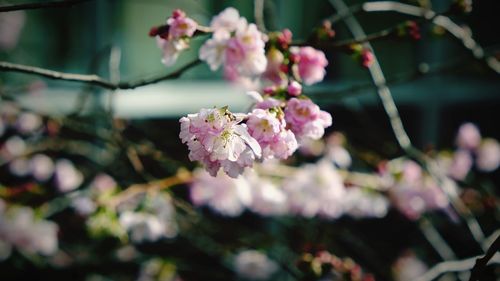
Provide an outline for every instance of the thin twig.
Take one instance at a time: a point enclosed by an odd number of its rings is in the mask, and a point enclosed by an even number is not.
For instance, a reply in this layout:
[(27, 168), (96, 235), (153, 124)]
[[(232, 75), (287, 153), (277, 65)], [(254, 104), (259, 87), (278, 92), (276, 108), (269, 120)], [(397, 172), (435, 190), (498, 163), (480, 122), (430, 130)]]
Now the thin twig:
[(9, 62), (0, 61), (0, 71), (24, 73), (41, 76), (52, 79), (76, 82), (87, 83), (107, 89), (112, 90), (122, 89), (123, 90), (136, 88), (160, 82), (166, 80), (174, 79), (179, 77), (187, 70), (195, 66), (201, 62), (198, 58), (177, 70), (168, 74), (163, 75), (147, 79), (140, 80), (135, 82), (127, 82), (113, 83), (93, 74), (89, 75), (81, 74), (67, 73), (55, 71), (37, 67), (11, 63)]
[(130, 199), (139, 194), (147, 192), (153, 190), (160, 190), (169, 188), (173, 186), (186, 183), (190, 181), (192, 176), (190, 172), (186, 169), (180, 168), (177, 173), (173, 176), (162, 179), (156, 180), (141, 184), (135, 184), (129, 187), (120, 193), (116, 196), (109, 202), (110, 206), (115, 207), (119, 205), (120, 203)]
[(265, 5), (264, 1), (266, 0), (254, 0), (254, 16), (256, 24), (258, 28), (261, 32), (267, 32), (266, 25), (265, 27), (264, 9)]
[(290, 46), (308, 46), (312, 45), (319, 48), (324, 49), (334, 48), (335, 49), (341, 49), (350, 46), (354, 44), (359, 44), (370, 41), (386, 38), (394, 34), (394, 32), (400, 24), (399, 24), (392, 27), (372, 33), (360, 38), (352, 39), (348, 39), (340, 41), (334, 42), (320, 42), (298, 41), (292, 42)]
[(427, 240), (433, 247), (439, 255), (443, 260), (453, 260), (457, 258), (453, 251), (448, 245), (444, 239), (430, 221), (424, 218), (420, 222), (419, 226), (422, 233)]
[(391, 11), (407, 15), (425, 18), (431, 20), (435, 24), (442, 27), (455, 37), (461, 41), (464, 47), (470, 51), (476, 59), (484, 60), (491, 69), (500, 74), (500, 62), (493, 56), (485, 56), (485, 53), (483, 49), (472, 37), (469, 31), (460, 26), (448, 17), (442, 14), (438, 14), (434, 11), (429, 9), (393, 1), (380, 1), (374, 2), (364, 3), (362, 7), (365, 12), (384, 12)]
[(7, 12), (21, 10), (43, 9), (50, 8), (55, 8), (68, 7), (86, 2), (92, 1), (94, 0), (65, 0), (61, 1), (41, 2), (28, 3), (18, 4), (4, 5), (0, 6), (0, 12)]
[[(425, 273), (412, 281), (430, 281), (434, 280), (441, 275), (445, 273), (454, 272), (464, 272), (469, 270), (472, 268), (477, 257), (472, 257), (467, 259), (459, 260), (447, 261), (439, 263), (434, 266), (429, 270)], [(490, 260), (490, 264), (500, 264), (500, 255), (496, 255)]]
[[(484, 235), (479, 224), (471, 212), (460, 199), (457, 192), (458, 189), (455, 182), (447, 177), (445, 173), (436, 162), (425, 155), (413, 146), (405, 130), (398, 111), (377, 58), (374, 52), (374, 62), (369, 68), (372, 79), (377, 88), (378, 93), (385, 111), (390, 120), (391, 127), (396, 137), (398, 144), (406, 153), (420, 162), (436, 180), (450, 200), (453, 207), (464, 219), (475, 241), (484, 249), (482, 245), (484, 240)], [(421, 16), (427, 19), (433, 20), (439, 17), (447, 18), (432, 11), (418, 7), (390, 1), (365, 3), (362, 8), (366, 11), (395, 11), (415, 16)], [(349, 16), (344, 19), (347, 26), (356, 39), (365, 37), (366, 35), (359, 23), (354, 16)], [(349, 9), (342, 0), (330, 0), (330, 2), (340, 13)], [(373, 50), (370, 43), (366, 42), (363, 46)]]

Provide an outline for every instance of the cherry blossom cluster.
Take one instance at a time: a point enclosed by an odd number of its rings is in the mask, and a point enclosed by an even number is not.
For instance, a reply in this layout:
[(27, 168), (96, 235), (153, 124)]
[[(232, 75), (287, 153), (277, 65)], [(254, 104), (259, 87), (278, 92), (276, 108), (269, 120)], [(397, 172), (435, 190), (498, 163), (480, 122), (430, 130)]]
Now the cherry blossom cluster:
[[(214, 72), (222, 66), (225, 79), (242, 82), (246, 79), (259, 79), (268, 84), (261, 91), (263, 95), (253, 91), (251, 95), (258, 101), (249, 113), (232, 113), (226, 108), (203, 109), (180, 119), (181, 126), (180, 139), (189, 147), (189, 160), (201, 162), (211, 175), (215, 176), (221, 168), (231, 177), (236, 177), (255, 162), (273, 158), (278, 159), (288, 159), (301, 144), (309, 139), (318, 139), (322, 137), (326, 128), (332, 125), (332, 118), (330, 114), (322, 110), (302, 93), (302, 83), (308, 85), (323, 81), (328, 63), (324, 53), (309, 46), (292, 46), (292, 33), (288, 30), (267, 35), (258, 30), (257, 26), (239, 15), (235, 8), (227, 8), (212, 19), (208, 28), (202, 28), (204, 33), (210, 33), (211, 37), (199, 49), (199, 58), (207, 63)], [(180, 10), (175, 10), (165, 25), (153, 28), (150, 32), (150, 36), (155, 36), (163, 49), (163, 62), (167, 65), (174, 63), (181, 49), (187, 48), (187, 42), (201, 27)], [(326, 34), (333, 34), (331, 29), (325, 29)]]
[(199, 52), (199, 58), (209, 64), (211, 70), (215, 72), (222, 64), (225, 78), (234, 81), (241, 77), (255, 77), (263, 73), (266, 68), (267, 62), (265, 55), (265, 43), (268, 37), (259, 31), (254, 23), (248, 23), (246, 19), (240, 16), (237, 10), (233, 8), (227, 8), (211, 20), (210, 27), (213, 33), (211, 38), (204, 43)]
[(331, 125), (332, 121), (330, 114), (322, 110), (310, 100), (305, 97), (300, 99), (293, 97), (288, 100), (279, 100), (270, 96), (264, 98), (256, 93), (252, 94), (259, 99), (253, 110), (247, 114), (233, 114), (226, 108), (203, 109), (198, 113), (189, 115), (180, 119), (181, 127), (180, 137), (183, 143), (187, 144), (190, 151), (189, 156), (190, 160), (202, 162), (211, 175), (215, 176), (221, 167), (230, 177), (236, 177), (243, 172), (245, 167), (251, 167), (256, 160), (277, 159), (286, 159), (294, 153), (300, 143), (307, 139), (318, 139), (323, 136), (325, 128)]
[(269, 42), (267, 50), (267, 56), (268, 64), (263, 77), (277, 87), (283, 87), (288, 85), (292, 85), (298, 81), (307, 85), (311, 85), (322, 81), (326, 73), (325, 67), (329, 64), (325, 54), (321, 51), (309, 46), (291, 46), (292, 42), (292, 34), (290, 30), (286, 29), (281, 32), (274, 32), (269, 35)]
[(150, 30), (149, 35), (156, 38), (158, 46), (163, 52), (162, 62), (167, 66), (173, 65), (181, 52), (189, 47), (189, 39), (193, 36), (196, 31), (198, 26), (197, 22), (190, 18), (181, 10), (175, 10), (167, 20), (165, 25), (154, 27)]
[[(57, 125), (45, 120), (39, 115), (35, 113), (21, 110), (12, 103), (4, 102), (0, 107), (0, 161), (7, 163), (9, 173), (17, 177), (41, 184), (51, 183), (61, 192), (69, 192), (79, 187), (82, 183), (84, 179), (83, 175), (70, 160), (64, 158), (54, 159), (43, 153), (29, 154), (29, 146), (46, 135), (51, 136), (57, 134), (58, 129)], [(30, 184), (26, 186), (29, 188)]]
[(8, 206), (0, 198), (0, 262), (10, 256), (14, 247), (22, 253), (31, 255), (35, 254), (48, 255), (54, 254), (58, 249), (58, 241), (57, 237), (58, 227), (54, 222), (36, 218), (33, 209), (26, 207), (16, 206), (12, 205)]
[(416, 162), (406, 159), (396, 159), (380, 165), (380, 175), (392, 184), (388, 192), (394, 206), (404, 215), (411, 220), (418, 220), (424, 213), (436, 210), (443, 210), (453, 217), (454, 215), (449, 207), (449, 199), (436, 182), (427, 174), (421, 168)]
[(324, 159), (316, 164), (307, 164), (296, 169), (287, 170), (283, 178), (270, 177), (258, 172), (262, 170), (277, 171), (287, 167), (271, 162), (260, 165), (253, 171), (248, 170), (241, 176), (237, 178), (232, 178), (220, 172), (215, 178), (201, 169), (195, 170), (190, 192), (192, 202), (197, 206), (206, 206), (221, 215), (232, 217), (241, 215), (246, 209), (263, 216), (297, 216), (309, 218), (320, 217), (327, 219), (335, 219), (345, 215), (356, 218), (385, 216), (388, 210), (389, 202), (382, 194), (375, 192), (369, 192), (357, 186), (346, 187), (344, 180), (331, 161)]

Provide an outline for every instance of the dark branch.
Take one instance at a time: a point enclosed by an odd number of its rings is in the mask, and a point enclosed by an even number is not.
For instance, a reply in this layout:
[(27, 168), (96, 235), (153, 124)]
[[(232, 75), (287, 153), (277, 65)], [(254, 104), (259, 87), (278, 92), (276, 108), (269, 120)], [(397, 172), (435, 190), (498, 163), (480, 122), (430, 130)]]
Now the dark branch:
[(60, 72), (36, 67), (0, 61), (0, 71), (17, 72), (41, 76), (52, 79), (76, 82), (86, 83), (111, 90), (124, 89), (132, 89), (160, 82), (161, 81), (178, 78), (186, 70), (200, 63), (200, 60), (195, 60), (182, 67), (176, 71), (168, 74), (146, 79), (140, 80), (132, 83), (128, 82), (113, 83), (102, 78), (96, 75), (91, 75), (67, 73)]
[(8, 5), (4, 5), (0, 6), (0, 12), (7, 12), (20, 10), (43, 9), (48, 8), (52, 8), (69, 7), (78, 4), (86, 2), (93, 1), (94, 0), (67, 0), (63, 1), (41, 2), (32, 3), (14, 4)]
[(471, 271), (471, 275), (469, 279), (469, 281), (474, 281), (485, 280), (481, 278), (486, 267), (488, 263), (493, 257), (500, 249), (500, 237), (499, 235), (487, 251), (484, 257), (480, 258), (477, 259), (475, 264)]

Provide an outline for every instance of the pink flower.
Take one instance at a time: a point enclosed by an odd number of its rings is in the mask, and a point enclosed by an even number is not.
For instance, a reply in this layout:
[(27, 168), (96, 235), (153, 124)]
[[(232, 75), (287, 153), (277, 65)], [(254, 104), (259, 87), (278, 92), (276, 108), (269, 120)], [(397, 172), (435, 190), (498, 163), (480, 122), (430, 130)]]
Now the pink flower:
[(294, 135), (290, 130), (286, 129), (286, 123), (283, 118), (281, 109), (272, 108), (271, 110), (255, 109), (248, 115), (247, 127), (248, 126), (250, 135), (258, 141), (262, 149), (264, 158), (272, 158), (274, 157), (284, 159), (288, 158), (298, 147), (298, 145)]
[(236, 31), (235, 36), (228, 40), (225, 56), (225, 61), (226, 69), (228, 68), (236, 72), (238, 76), (253, 76), (258, 75), (264, 72), (266, 68), (267, 62), (264, 49), (265, 44), (262, 33), (259, 32), (255, 24), (250, 24), (245, 26), (240, 26)]
[(179, 135), (183, 143), (187, 144), (190, 151), (189, 155), (190, 161), (199, 161), (203, 163), (211, 175), (215, 176), (221, 166), (226, 173), (232, 177), (236, 177), (243, 172), (243, 169), (252, 165), (255, 158), (261, 158), (261, 149), (257, 141), (249, 135), (247, 128), (245, 124), (238, 124), (242, 121), (235, 116), (225, 108), (219, 109), (202, 109), (198, 114), (190, 114), (186, 117), (180, 119), (181, 127), (181, 131)]
[(375, 59), (375, 58), (371, 50), (367, 49), (363, 49), (361, 52), (361, 63), (363, 67), (369, 68), (373, 63)]
[[(389, 189), (390, 196), (396, 208), (408, 218), (412, 220), (418, 220), (423, 213), (431, 210), (442, 209), (447, 209), (449, 202), (446, 195), (429, 176), (424, 174), (418, 164), (413, 161), (404, 159), (406, 160), (393, 160), (388, 165), (391, 173), (392, 181), (394, 181), (394, 186)], [(402, 173), (402, 177), (398, 176)]]
[(296, 81), (291, 81), (288, 86), (287, 89), (289, 95), (294, 97), (299, 96), (302, 92), (302, 85)]
[(448, 172), (451, 177), (457, 180), (464, 180), (467, 175), (472, 167), (473, 161), (471, 154), (468, 151), (464, 150), (459, 150), (457, 151), (456, 151), (453, 157), (452, 163), (450, 167)]
[(157, 37), (156, 38), (158, 47), (163, 51), (162, 63), (168, 66), (173, 65), (181, 52), (189, 47), (189, 38), (193, 36), (197, 29), (198, 24), (192, 19), (187, 17), (183, 11), (179, 10), (175, 10), (170, 18), (167, 19), (168, 30), (165, 26), (154, 28), (150, 31), (150, 35)]
[(332, 124), (332, 118), (330, 114), (324, 111), (321, 111), (318, 106), (308, 99), (301, 99), (293, 98), (289, 100), (285, 109), (285, 119), (292, 132), (294, 133), (299, 141), (304, 138), (318, 139), (322, 137), (324, 133), (324, 129)]
[(481, 135), (477, 126), (472, 123), (465, 123), (460, 126), (456, 139), (456, 143), (459, 148), (471, 150), (475, 149), (480, 145), (481, 141)]
[(241, 77), (251, 77), (256, 76), (264, 72), (266, 68), (267, 62), (264, 49), (266, 37), (257, 28), (254, 24), (248, 24), (244, 18), (240, 18), (238, 12), (233, 8), (228, 8), (212, 20), (211, 26), (214, 31), (212, 38), (206, 41), (204, 45), (200, 48), (199, 58), (207, 62), (212, 70), (216, 70), (222, 65), (224, 65), (224, 74), (227, 79), (233, 81), (239, 81)]
[(266, 98), (261, 101), (257, 102), (254, 107), (256, 108), (263, 109), (267, 109), (275, 107), (280, 107), (282, 103), (281, 101), (273, 98)]
[(187, 17), (183, 11), (179, 10), (175, 10), (172, 16), (167, 21), (169, 28), (168, 32), (170, 37), (176, 39), (180, 38), (184, 36), (188, 37), (192, 37), (197, 29), (198, 24), (192, 19)]
[(298, 73), (302, 81), (307, 85), (310, 85), (322, 81), (326, 73), (325, 67), (329, 64), (323, 52), (315, 49), (311, 47), (293, 47), (289, 50), (294, 56), (297, 61)]

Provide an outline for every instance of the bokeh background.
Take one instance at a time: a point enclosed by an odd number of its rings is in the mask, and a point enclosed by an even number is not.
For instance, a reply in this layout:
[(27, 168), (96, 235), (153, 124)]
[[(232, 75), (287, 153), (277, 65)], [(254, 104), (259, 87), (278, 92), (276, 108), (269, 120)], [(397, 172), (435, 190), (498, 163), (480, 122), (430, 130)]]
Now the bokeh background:
[[(65, 8), (44, 9), (0, 14), (0, 60), (74, 73), (95, 73), (108, 79), (132, 81), (172, 71), (191, 61), (206, 38), (202, 36), (192, 41), (190, 50), (184, 52), (172, 68), (167, 68), (160, 62), (161, 52), (148, 34), (149, 28), (163, 23), (172, 10), (180, 7), (201, 24), (208, 25), (212, 16), (229, 6), (234, 7), (250, 21), (254, 22), (254, 0), (231, 1), (187, 0), (97, 0)], [(196, 165), (187, 160), (188, 151), (178, 140), (178, 118), (204, 108), (228, 105), (234, 112), (248, 110), (251, 100), (244, 95), (245, 89), (226, 83), (219, 72), (211, 72), (206, 64), (201, 64), (183, 73), (179, 79), (130, 90), (111, 93), (100, 88), (71, 82), (55, 81), (25, 74), (0, 72), (0, 89), (4, 97), (0, 102), (14, 101), (27, 109), (58, 118), (69, 115), (90, 125), (92, 130), (109, 130), (114, 126), (127, 126), (122, 132), (124, 138), (139, 142), (145, 139), (173, 160), (156, 163), (149, 159), (143, 159), (149, 178), (161, 178), (176, 171), (179, 162), (191, 169)], [(372, 43), (374, 51), (383, 69), (407, 132), (415, 145), (424, 151), (454, 149), (457, 130), (462, 123), (471, 122), (478, 126), (483, 136), (500, 140), (500, 76), (466, 50), (460, 41), (430, 23), (421, 25), (421, 39), (417, 41), (399, 39), (377, 40)], [(249, 245), (256, 241), (280, 255), (279, 239), (296, 248), (316, 240), (335, 250), (335, 255), (351, 257), (381, 280), (393, 280), (392, 267), (398, 256), (410, 248), (422, 253), (428, 267), (441, 259), (420, 231), (418, 223), (409, 220), (392, 208), (385, 218), (358, 220), (343, 217), (334, 223), (313, 219), (284, 219), (275, 227), (276, 222), (248, 213), (237, 219), (224, 218), (203, 209), (204, 218), (210, 223), (209, 234), (228, 248), (239, 243), (237, 235), (245, 236), (247, 232), (257, 232), (245, 242)], [(333, 125), (328, 131), (343, 132), (354, 155), (375, 155), (370, 159), (391, 159), (402, 155), (367, 70), (359, 66), (348, 54), (324, 50), (329, 62), (326, 79), (321, 83), (303, 88), (306, 94), (333, 116)], [(39, 277), (31, 280), (55, 280), (73, 278), (80, 280), (134, 280), (141, 266), (138, 261), (115, 262), (107, 256), (117, 242), (105, 240), (96, 243), (94, 257), (103, 262), (65, 268), (38, 267), (37, 263), (20, 258), (0, 263), (0, 275), (21, 281), (34, 271)], [(313, 28), (337, 13), (328, 1), (266, 0), (264, 14), (268, 30), (290, 29), (298, 40), (307, 38)], [(187, 280), (207, 280), (202, 276), (215, 276), (212, 280), (230, 280), (235, 277), (217, 261), (192, 244), (198, 233), (192, 231), (191, 236), (160, 244), (142, 245), (140, 249), (147, 254), (161, 256), (175, 252), (173, 259)], [(474, 1), (470, 14), (457, 17), (458, 22), (469, 27), (474, 38), (488, 56), (500, 57), (500, 2), (493, 0)], [(446, 214), (434, 213), (430, 218), (460, 259), (482, 254), (463, 224), (449, 223)], [(126, 186), (146, 179), (128, 172), (133, 164), (123, 160), (104, 167), (94, 166), (83, 158), (65, 155), (83, 166), (84, 175), (94, 175), (102, 171), (112, 175), (120, 185)], [(368, 34), (393, 26), (409, 17), (394, 13), (359, 13), (358, 18)], [(64, 212), (55, 216), (56, 221), (66, 221), (62, 245), (87, 241), (88, 237), (81, 233), (83, 220), (67, 223), (72, 217)], [(484, 232), (489, 234), (499, 229), (497, 209), (477, 215)], [(106, 156), (106, 143), (68, 129), (61, 134), (69, 139), (81, 138), (102, 148), (94, 154), (96, 160)], [(445, 12), (453, 1), (449, 0), (437, 1), (401, 1), (416, 5), (431, 4), (434, 11)], [(497, 170), (477, 177), (487, 177), (493, 194), (499, 194), (500, 175)], [(349, 39), (351, 35), (341, 21), (333, 25), (336, 40)], [(6, 186), (18, 183), (2, 165), (1, 183)], [(189, 198), (184, 186), (173, 191), (181, 198)], [(366, 171), (371, 165), (363, 160), (354, 163)], [(121, 121), (118, 125), (109, 120), (110, 113)], [(0, 5), (20, 3), (26, 1), (0, 1)], [(110, 71), (110, 56), (115, 58), (115, 69)], [(359, 5), (364, 1), (346, 1), (349, 6)], [(490, 279), (495, 277), (495, 268), (490, 270)], [(14, 34), (18, 25), (20, 34)]]

